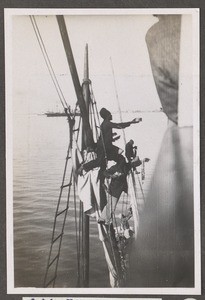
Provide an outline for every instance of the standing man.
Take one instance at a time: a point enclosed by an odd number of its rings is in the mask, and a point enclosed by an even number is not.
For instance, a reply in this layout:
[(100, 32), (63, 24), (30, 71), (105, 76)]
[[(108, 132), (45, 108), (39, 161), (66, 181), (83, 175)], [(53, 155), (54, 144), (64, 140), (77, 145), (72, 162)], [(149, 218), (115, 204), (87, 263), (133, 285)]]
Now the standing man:
[(94, 168), (99, 167), (106, 169), (106, 160), (111, 160), (115, 161), (121, 168), (125, 163), (125, 158), (121, 153), (122, 151), (118, 147), (113, 145), (113, 142), (120, 138), (113, 133), (113, 128), (118, 129), (122, 129), (127, 127), (131, 125), (132, 124), (138, 123), (142, 120), (138, 118), (136, 118), (129, 122), (119, 123), (115, 123), (111, 122), (112, 118), (112, 113), (105, 108), (100, 109), (100, 115), (103, 119), (103, 121), (100, 127), (100, 131), (101, 131), (100, 137), (97, 143), (97, 157), (96, 159), (84, 164), (83, 169), (87, 172)]

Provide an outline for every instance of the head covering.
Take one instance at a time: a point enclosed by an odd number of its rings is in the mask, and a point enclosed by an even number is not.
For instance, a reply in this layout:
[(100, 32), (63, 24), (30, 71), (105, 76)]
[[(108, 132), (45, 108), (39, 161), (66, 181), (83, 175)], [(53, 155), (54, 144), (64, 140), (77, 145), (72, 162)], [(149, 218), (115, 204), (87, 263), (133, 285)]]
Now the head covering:
[(111, 112), (106, 109), (107, 108), (102, 108), (100, 111), (100, 116), (104, 119), (106, 119), (107, 116), (111, 115)]

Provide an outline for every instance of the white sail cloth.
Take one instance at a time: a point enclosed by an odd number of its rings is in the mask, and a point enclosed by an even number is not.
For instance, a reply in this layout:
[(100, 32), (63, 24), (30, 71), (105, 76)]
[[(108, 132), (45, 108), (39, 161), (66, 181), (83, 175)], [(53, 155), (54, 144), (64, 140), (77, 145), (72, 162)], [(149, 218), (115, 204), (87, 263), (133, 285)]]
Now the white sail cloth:
[(98, 174), (99, 170), (95, 169), (90, 171), (84, 175), (83, 176), (79, 176), (78, 181), (78, 186), (77, 184), (79, 199), (83, 202), (84, 206), (84, 212), (85, 212), (90, 215), (95, 216), (95, 212), (100, 206), (100, 182), (98, 179)]
[(83, 161), (88, 161), (94, 159), (96, 155), (94, 152), (89, 152), (88, 154), (85, 150), (83, 154), (84, 156), (84, 160), (75, 139), (73, 139), (71, 155), (72, 156), (72, 160), (73, 170), (75, 177), (78, 193), (78, 195), (80, 199), (83, 203), (84, 212), (92, 216), (95, 216), (95, 212), (100, 206), (100, 183), (98, 179), (98, 176), (99, 168), (97, 168), (79, 176), (78, 175), (78, 170)]

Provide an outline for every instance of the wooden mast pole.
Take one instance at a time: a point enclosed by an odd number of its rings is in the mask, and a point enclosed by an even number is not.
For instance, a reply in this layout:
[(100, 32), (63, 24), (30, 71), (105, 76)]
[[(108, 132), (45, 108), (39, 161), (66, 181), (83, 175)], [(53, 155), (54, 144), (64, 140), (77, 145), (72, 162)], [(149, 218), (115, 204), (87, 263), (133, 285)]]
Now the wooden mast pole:
[[(90, 222), (89, 217), (87, 214), (83, 213), (83, 262), (84, 266), (83, 271), (84, 271), (83, 282), (83, 286), (88, 288), (89, 284), (89, 224)], [(86, 44), (84, 60), (84, 70), (83, 89), (83, 94), (85, 101), (87, 111), (88, 119), (89, 117), (89, 107), (90, 101), (89, 82), (89, 76), (88, 57), (88, 45)], [(83, 132), (82, 137), (83, 138), (85, 132), (85, 128), (83, 128)]]
[[(89, 121), (89, 81), (88, 58), (88, 47), (86, 46), (85, 56), (84, 73), (84, 80), (83, 89), (80, 83), (75, 63), (70, 43), (68, 35), (64, 18), (62, 15), (56, 16), (66, 54), (67, 59), (69, 66), (79, 106), (82, 118), (83, 126), (83, 131), (82, 150), (88, 147), (92, 147), (94, 143), (93, 136)], [(85, 288), (89, 286), (89, 216), (82, 212), (83, 220), (83, 273), (82, 284)]]

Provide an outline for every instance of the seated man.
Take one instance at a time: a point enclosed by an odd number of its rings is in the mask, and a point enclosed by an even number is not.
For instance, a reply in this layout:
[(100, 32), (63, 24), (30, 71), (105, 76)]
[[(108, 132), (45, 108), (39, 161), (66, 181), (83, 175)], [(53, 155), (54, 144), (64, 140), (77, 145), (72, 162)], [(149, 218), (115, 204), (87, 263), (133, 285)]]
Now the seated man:
[(99, 167), (100, 167), (105, 170), (106, 168), (106, 160), (112, 160), (116, 162), (119, 166), (123, 166), (125, 163), (125, 159), (123, 155), (121, 154), (121, 150), (116, 146), (113, 145), (113, 141), (117, 140), (119, 137), (115, 137), (115, 135), (112, 130), (113, 128), (120, 129), (126, 128), (132, 124), (138, 123), (142, 120), (140, 119), (133, 119), (133, 120), (129, 122), (119, 123), (115, 123), (111, 122), (112, 118), (112, 115), (107, 109), (103, 108), (100, 111), (100, 115), (103, 119), (103, 121), (100, 127), (100, 131), (101, 131), (100, 137), (97, 143), (97, 157), (96, 159), (84, 164), (82, 168), (87, 172), (94, 168)]
[(137, 146), (134, 146), (134, 141), (132, 139), (126, 144), (125, 149), (125, 155), (129, 163), (130, 162), (132, 161), (132, 158), (133, 160), (136, 156), (137, 152)]
[[(137, 152), (137, 146), (134, 146), (134, 141), (131, 139), (125, 146), (125, 155), (131, 167), (131, 163), (134, 158), (136, 158)], [(136, 167), (133, 167), (133, 170), (136, 170)]]

